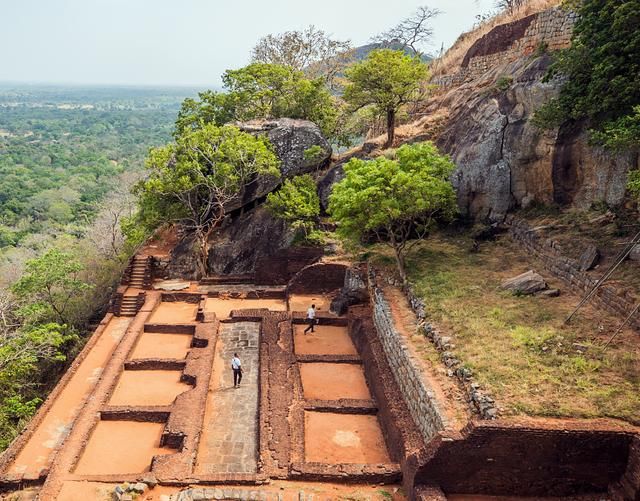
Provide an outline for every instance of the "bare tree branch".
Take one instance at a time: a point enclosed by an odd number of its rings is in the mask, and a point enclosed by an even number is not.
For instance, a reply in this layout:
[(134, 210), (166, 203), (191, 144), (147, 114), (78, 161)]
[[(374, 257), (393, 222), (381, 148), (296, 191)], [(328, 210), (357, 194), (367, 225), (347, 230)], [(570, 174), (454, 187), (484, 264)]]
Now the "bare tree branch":
[(424, 53), (423, 47), (431, 42), (434, 32), (430, 22), (443, 12), (438, 9), (425, 6), (420, 6), (416, 12), (402, 21), (397, 25), (387, 31), (373, 37), (371, 41), (379, 43), (386, 47), (399, 45), (402, 50), (410, 49), (415, 55), (422, 56)]

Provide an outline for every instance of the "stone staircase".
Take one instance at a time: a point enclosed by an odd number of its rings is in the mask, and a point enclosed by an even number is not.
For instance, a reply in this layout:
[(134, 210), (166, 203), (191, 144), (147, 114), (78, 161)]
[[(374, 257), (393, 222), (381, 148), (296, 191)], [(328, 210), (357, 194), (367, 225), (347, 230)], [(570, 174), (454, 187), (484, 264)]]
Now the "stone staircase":
[(131, 317), (135, 316), (139, 308), (138, 306), (139, 302), (139, 298), (136, 294), (136, 296), (124, 296), (121, 303), (120, 316)]
[(142, 306), (143, 306), (146, 299), (146, 292), (141, 292), (135, 295), (126, 295), (121, 292), (115, 294), (111, 302), (110, 311), (116, 316), (120, 316), (131, 317), (135, 316)]
[(130, 287), (142, 289), (151, 289), (151, 284), (152, 273), (151, 266), (151, 257), (147, 256), (135, 256), (130, 263), (125, 272), (122, 283)]

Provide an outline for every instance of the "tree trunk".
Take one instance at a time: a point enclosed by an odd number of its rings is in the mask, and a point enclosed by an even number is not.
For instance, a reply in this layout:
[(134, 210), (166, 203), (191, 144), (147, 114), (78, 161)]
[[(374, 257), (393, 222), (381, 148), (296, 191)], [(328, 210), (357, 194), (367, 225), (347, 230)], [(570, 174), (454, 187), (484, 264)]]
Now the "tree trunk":
[(208, 255), (208, 232), (198, 232), (196, 236), (196, 240), (198, 243), (198, 254), (197, 258), (198, 266), (198, 273), (201, 278), (207, 276), (207, 271), (208, 265), (207, 261)]
[(398, 271), (404, 287), (408, 281), (405, 268), (405, 262), (404, 255), (402, 251), (399, 246), (393, 245)]
[(387, 110), (387, 141), (384, 148), (389, 148), (393, 146), (393, 144), (395, 137), (395, 110)]

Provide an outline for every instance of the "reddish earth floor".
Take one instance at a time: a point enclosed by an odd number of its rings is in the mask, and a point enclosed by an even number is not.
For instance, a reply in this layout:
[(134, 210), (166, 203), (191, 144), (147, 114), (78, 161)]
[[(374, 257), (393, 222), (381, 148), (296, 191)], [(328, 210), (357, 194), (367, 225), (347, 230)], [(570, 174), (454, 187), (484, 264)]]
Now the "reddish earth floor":
[(97, 475), (141, 473), (149, 471), (152, 459), (155, 455), (176, 453), (175, 450), (159, 447), (161, 436), (165, 425), (161, 423), (149, 423), (126, 421), (99, 421), (75, 470), (75, 474)]
[(349, 335), (346, 327), (330, 326), (319, 325), (315, 327), (314, 333), (303, 334), (303, 332), (307, 325), (297, 324), (294, 326), (295, 332), (295, 353), (299, 355), (313, 354), (318, 355), (357, 355), (357, 351)]
[(182, 371), (150, 370), (125, 370), (122, 374), (110, 400), (109, 404), (115, 406), (160, 406), (172, 404), (178, 395), (190, 389), (191, 386), (180, 381)]
[(357, 364), (313, 363), (301, 363), (299, 367), (302, 381), (304, 396), (307, 399), (329, 400), (348, 399), (372, 399), (365, 378), (363, 367)]
[(195, 321), (197, 309), (197, 305), (195, 304), (183, 302), (162, 302), (152, 314), (147, 323), (166, 324), (176, 324), (189, 323)]
[(316, 311), (325, 313), (329, 312), (332, 296), (327, 294), (317, 295), (310, 295), (294, 294), (289, 297), (289, 311), (301, 311), (306, 312), (309, 307), (314, 303), (316, 307)]
[(141, 334), (134, 350), (130, 358), (133, 359), (184, 359), (186, 356), (191, 346), (193, 336), (189, 334), (154, 333), (146, 332)]
[(114, 317), (106, 327), (93, 347), (47, 413), (31, 438), (19, 454), (9, 470), (10, 473), (23, 473), (29, 475), (37, 475), (42, 468), (46, 466), (50, 455), (54, 448), (66, 435), (84, 400), (94, 387), (111, 354), (126, 331), (132, 319), (123, 317), (119, 318)]
[(215, 312), (218, 318), (228, 318), (232, 310), (243, 309), (257, 309), (266, 308), (273, 311), (286, 311), (286, 304), (284, 300), (276, 299), (237, 299), (220, 297), (218, 298), (208, 298), (205, 303), (205, 312)]
[(314, 412), (305, 412), (305, 461), (332, 464), (363, 464), (390, 463), (391, 461), (387, 451), (381, 429), (376, 416), (363, 415), (338, 414)]

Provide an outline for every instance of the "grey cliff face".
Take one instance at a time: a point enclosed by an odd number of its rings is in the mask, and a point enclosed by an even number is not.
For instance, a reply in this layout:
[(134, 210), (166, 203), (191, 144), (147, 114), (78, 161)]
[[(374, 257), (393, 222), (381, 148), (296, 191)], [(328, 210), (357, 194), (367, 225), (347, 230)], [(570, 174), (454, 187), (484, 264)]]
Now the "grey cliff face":
[[(438, 105), (449, 109), (449, 120), (437, 142), (439, 147), (451, 156), (457, 167), (452, 179), (457, 191), (459, 205), (462, 215), (492, 221), (502, 221), (509, 210), (530, 205), (534, 202), (586, 208), (595, 202), (602, 201), (613, 206), (623, 203), (626, 190), (626, 172), (638, 166), (638, 154), (614, 154), (589, 144), (588, 134), (580, 124), (571, 124), (556, 130), (540, 130), (531, 120), (537, 109), (551, 98), (557, 95), (560, 84), (557, 80), (546, 83), (542, 81), (551, 60), (548, 55), (533, 59), (527, 58), (494, 67), (480, 78), (451, 90), (440, 99)], [(502, 75), (510, 75), (514, 80), (506, 91), (495, 89), (495, 82)]]

